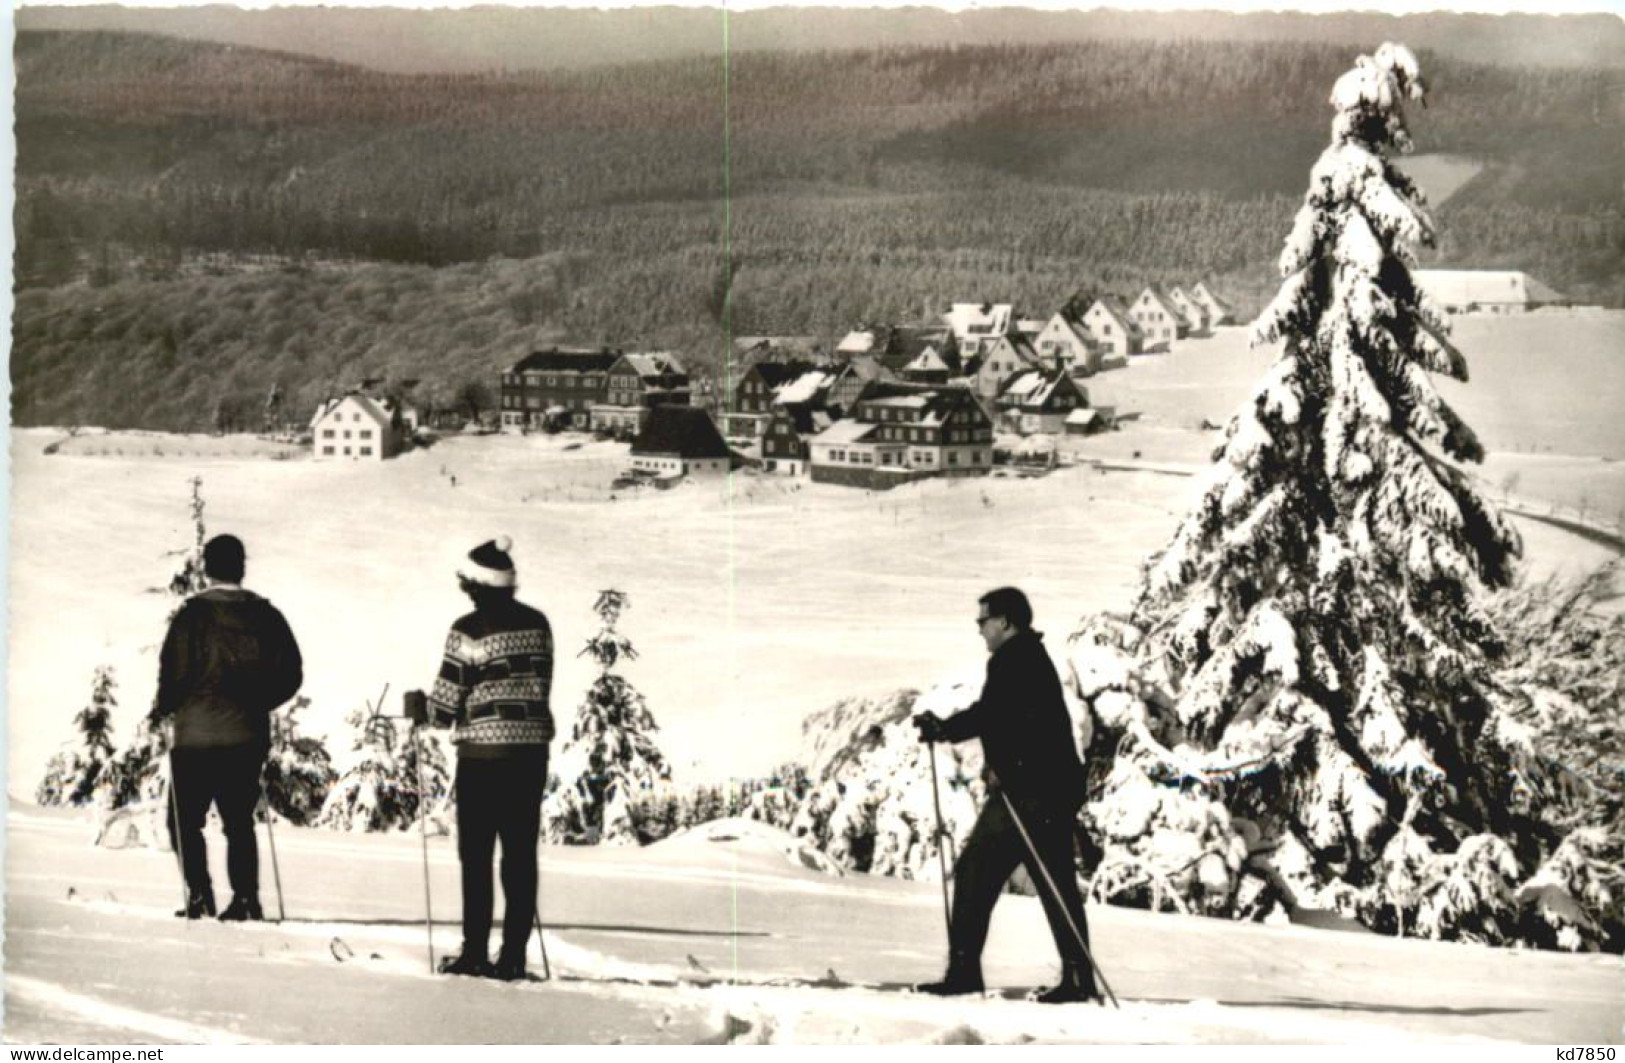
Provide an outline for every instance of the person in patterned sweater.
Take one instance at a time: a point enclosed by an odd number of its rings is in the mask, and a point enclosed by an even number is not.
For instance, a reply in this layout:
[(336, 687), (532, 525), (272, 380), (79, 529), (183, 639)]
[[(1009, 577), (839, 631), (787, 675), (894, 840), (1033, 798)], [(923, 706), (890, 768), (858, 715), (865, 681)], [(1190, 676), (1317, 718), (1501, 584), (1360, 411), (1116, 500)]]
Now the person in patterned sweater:
[[(434, 726), (451, 729), (457, 756), (455, 782), (463, 903), (463, 951), (442, 963), (441, 972), (521, 981), (526, 975), (526, 950), (535, 913), (538, 880), (537, 847), (551, 740), (556, 732), (549, 705), (554, 653), (553, 635), (545, 614), (516, 600), (517, 580), (508, 537), (502, 536), (474, 548), (457, 576), (475, 609), (457, 620), (449, 631), (441, 668), (426, 704)], [(494, 847), (501, 838), (501, 875), (505, 905), (502, 947), (495, 965), (489, 963), (488, 942), (492, 923)]]

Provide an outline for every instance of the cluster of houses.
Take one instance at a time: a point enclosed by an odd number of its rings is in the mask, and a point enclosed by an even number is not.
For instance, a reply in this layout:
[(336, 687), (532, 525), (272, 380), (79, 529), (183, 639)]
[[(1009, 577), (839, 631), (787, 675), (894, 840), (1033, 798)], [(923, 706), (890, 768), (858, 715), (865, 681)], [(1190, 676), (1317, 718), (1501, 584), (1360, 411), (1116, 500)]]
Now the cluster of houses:
[[(1112, 426), (1113, 410), (1092, 405), (1082, 381), (1133, 356), (1169, 351), (1180, 340), (1235, 321), (1232, 307), (1201, 281), (1186, 287), (1151, 284), (1132, 300), (1110, 295), (1072, 302), (1046, 319), (1021, 319), (1012, 303), (956, 303), (930, 324), (866, 326), (849, 332), (830, 349), (813, 337), (749, 337), (736, 340), (725, 393), (713, 399), (708, 379), (694, 380), (674, 353), (557, 347), (529, 354), (501, 373), (498, 418), (503, 431), (588, 430), (631, 440), (633, 472), (658, 478), (728, 470), (744, 460), (772, 472), (865, 487), (886, 487), (921, 477), (983, 473), (992, 466), (995, 430), (1026, 435), (1097, 432)], [(319, 459), (383, 460), (405, 449), (418, 424), (412, 407), (364, 388), (323, 402), (310, 423), (314, 456)], [(1418, 283), (1450, 312), (1510, 313), (1571, 302), (1521, 271), (1418, 270)]]
[[(1150, 286), (1133, 302), (1102, 295), (1080, 313), (1057, 312), (1047, 319), (1025, 320), (1010, 303), (954, 303), (938, 322), (919, 326), (867, 326), (846, 334), (831, 350), (805, 337), (756, 337), (736, 341), (727, 392), (717, 404), (717, 419), (693, 400), (708, 397), (673, 353), (557, 347), (529, 354), (501, 373), (498, 418), (504, 432), (586, 430), (630, 439), (634, 472), (659, 478), (726, 470), (745, 460), (771, 472), (863, 487), (886, 487), (928, 476), (974, 475), (991, 469), (995, 430), (1025, 434), (1089, 433), (1111, 427), (1112, 410), (1094, 407), (1080, 381), (1133, 355), (1167, 350), (1180, 338), (1232, 320), (1230, 307), (1199, 282), (1188, 290)], [(325, 401), (310, 424), (318, 459), (383, 460), (403, 448), (416, 426), (410, 408), (362, 389)]]

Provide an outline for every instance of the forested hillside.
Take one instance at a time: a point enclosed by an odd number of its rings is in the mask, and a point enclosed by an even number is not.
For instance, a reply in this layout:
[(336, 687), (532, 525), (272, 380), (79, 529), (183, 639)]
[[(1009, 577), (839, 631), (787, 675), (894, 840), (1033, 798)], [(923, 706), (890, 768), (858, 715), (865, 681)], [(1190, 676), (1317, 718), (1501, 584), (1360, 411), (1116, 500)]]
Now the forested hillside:
[[(1008, 298), (1039, 314), (1083, 286), (1131, 293), (1148, 280), (1205, 277), (1249, 310), (1271, 286), (1279, 236), (1296, 206), (1301, 175), (1325, 136), (1324, 89), (1348, 63), (1348, 48), (1275, 43), (1115, 42), (806, 53), (760, 52), (578, 70), (471, 75), (393, 75), (293, 55), (132, 34), (38, 32), (17, 37), (17, 309), (13, 367), (15, 420), (195, 428), (276, 385), (300, 401), (362, 375), (418, 376), (450, 395), (550, 339), (672, 347), (701, 366), (720, 367), (729, 333), (836, 333), (860, 321), (913, 318), (954, 298)], [(1467, 66), (1435, 57), (1434, 105), (1414, 123), (1423, 150), (1474, 159), (1484, 169), (1440, 210), (1444, 263), (1521, 267), (1586, 300), (1618, 305), (1625, 294), (1625, 218), (1618, 200), (1625, 163), (1625, 72)]]

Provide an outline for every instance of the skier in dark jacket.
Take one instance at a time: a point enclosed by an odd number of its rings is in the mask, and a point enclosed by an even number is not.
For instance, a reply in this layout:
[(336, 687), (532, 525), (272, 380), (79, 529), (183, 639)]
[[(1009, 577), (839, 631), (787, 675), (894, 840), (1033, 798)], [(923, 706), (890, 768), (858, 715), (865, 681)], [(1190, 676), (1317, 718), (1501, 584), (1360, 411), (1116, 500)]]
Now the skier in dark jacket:
[(216, 912), (202, 827), (211, 804), (218, 807), (227, 843), (227, 869), (233, 897), (219, 918), (225, 922), (263, 919), (258, 890), (258, 863), (253, 814), (261, 796), (261, 778), (270, 748), (270, 713), (297, 693), (303, 678), (300, 650), (283, 616), (269, 601), (240, 587), (246, 565), (243, 543), (234, 536), (221, 534), (204, 545), (203, 564), (209, 587), (188, 599), (174, 615), (161, 650), (158, 689), (150, 718), (155, 724), (172, 719), (170, 829), (172, 842), (180, 858), (187, 891), (186, 906), (176, 914), (193, 920)]
[[(476, 607), (451, 626), (439, 675), (426, 703), (436, 727), (452, 727), (457, 754), (456, 785), (458, 844), (462, 873), (463, 939), (461, 954), (442, 963), (441, 972), (519, 981), (526, 977), (526, 949), (536, 911), (537, 845), (554, 723), (549, 704), (555, 646), (546, 615), (516, 600), (516, 573), (509, 553), (512, 543), (505, 535), (474, 548), (459, 575), (459, 585)], [(493, 915), (493, 855), (499, 837), (505, 911), (501, 952), (494, 966), (489, 960), (489, 938)]]
[[(1007, 586), (981, 596), (977, 625), (990, 653), (983, 690), (977, 703), (945, 720), (926, 712), (914, 718), (923, 742), (981, 740), (989, 786), (986, 801), (955, 867), (948, 970), (942, 981), (920, 985), (921, 992), (948, 995), (982, 992), (984, 988), (980, 960), (993, 909), (1010, 875), (1023, 863), (1037, 886), (1064, 969), (1060, 984), (1037, 995), (1038, 1000), (1054, 1004), (1097, 998), (1091, 966), (1078, 938), (1087, 946), (1087, 928), (1073, 860), (1075, 822), (1085, 794), (1085, 771), (1078, 756), (1059, 676), (1032, 624), (1031, 606), (1022, 591)], [(1014, 806), (1060, 896), (1053, 896), (1004, 800)]]

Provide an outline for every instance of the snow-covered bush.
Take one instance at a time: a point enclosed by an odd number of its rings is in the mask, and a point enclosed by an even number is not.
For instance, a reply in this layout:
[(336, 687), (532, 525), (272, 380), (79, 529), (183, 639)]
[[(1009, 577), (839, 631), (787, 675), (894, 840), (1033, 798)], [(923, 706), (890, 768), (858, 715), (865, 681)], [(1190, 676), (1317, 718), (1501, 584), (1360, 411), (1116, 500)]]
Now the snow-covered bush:
[(77, 744), (68, 745), (49, 759), (45, 774), (36, 791), (36, 800), (43, 806), (80, 806), (92, 801), (99, 781), (115, 758), (112, 740), (112, 712), (116, 705), (114, 672), (110, 666), (96, 668), (93, 676), (90, 700), (75, 716), (73, 724), (78, 734)]
[(295, 824), (307, 825), (319, 813), (338, 776), (325, 745), (317, 738), (299, 733), (296, 714), (310, 703), (308, 699), (300, 696), (286, 710), (272, 717), (272, 742), (263, 778), (266, 801), (276, 814)]
[[(1430, 373), (1466, 379), (1465, 358), (1448, 342), (1445, 315), (1412, 280), (1412, 246), (1434, 240), (1423, 195), (1389, 157), (1411, 149), (1402, 103), (1423, 98), (1424, 84), (1415, 59), (1404, 47), (1385, 43), (1334, 85), (1331, 144), (1311, 170), (1309, 189), (1281, 257), (1282, 288), (1254, 325), (1255, 343), (1282, 343), (1278, 359), (1228, 427), (1193, 508), (1166, 547), (1148, 561), (1132, 616), (1088, 618), (1072, 640), (1071, 679), (1093, 714), (1091, 821), (1107, 852), (1094, 891), (1139, 903), (1157, 903), (1156, 886), (1193, 910), (1261, 915), (1279, 902), (1334, 908), (1379, 929), (1496, 942), (1527, 939), (1518, 888), (1555, 837), (1522, 782), (1529, 734), (1499, 675), (1509, 648), (1489, 609), (1489, 593), (1512, 581), (1520, 539), (1456, 463), (1482, 460), (1482, 447), (1434, 389)], [(1580, 858), (1579, 839), (1547, 874), (1555, 880)]]
[(670, 786), (670, 769), (654, 738), (659, 729), (641, 693), (613, 670), (619, 661), (637, 657), (631, 642), (615, 628), (621, 614), (630, 605), (626, 595), (613, 589), (601, 592), (594, 607), (603, 625), (581, 651), (599, 664), (600, 672), (578, 710), (571, 735), (559, 751), (545, 804), (546, 833), (550, 840), (574, 844), (640, 844), (635, 814), (636, 805)]
[[(356, 732), (353, 748), (338, 764), (338, 775), (316, 815), (315, 826), (355, 832), (402, 830), (415, 826), (421, 806), (424, 815), (433, 815), (437, 806), (447, 800), (450, 782), (443, 750), (435, 736), (420, 730), (415, 742), (410, 735), (399, 736), (394, 720), (358, 709), (346, 716), (346, 721)], [(418, 789), (419, 751), (422, 758), (422, 801)]]

